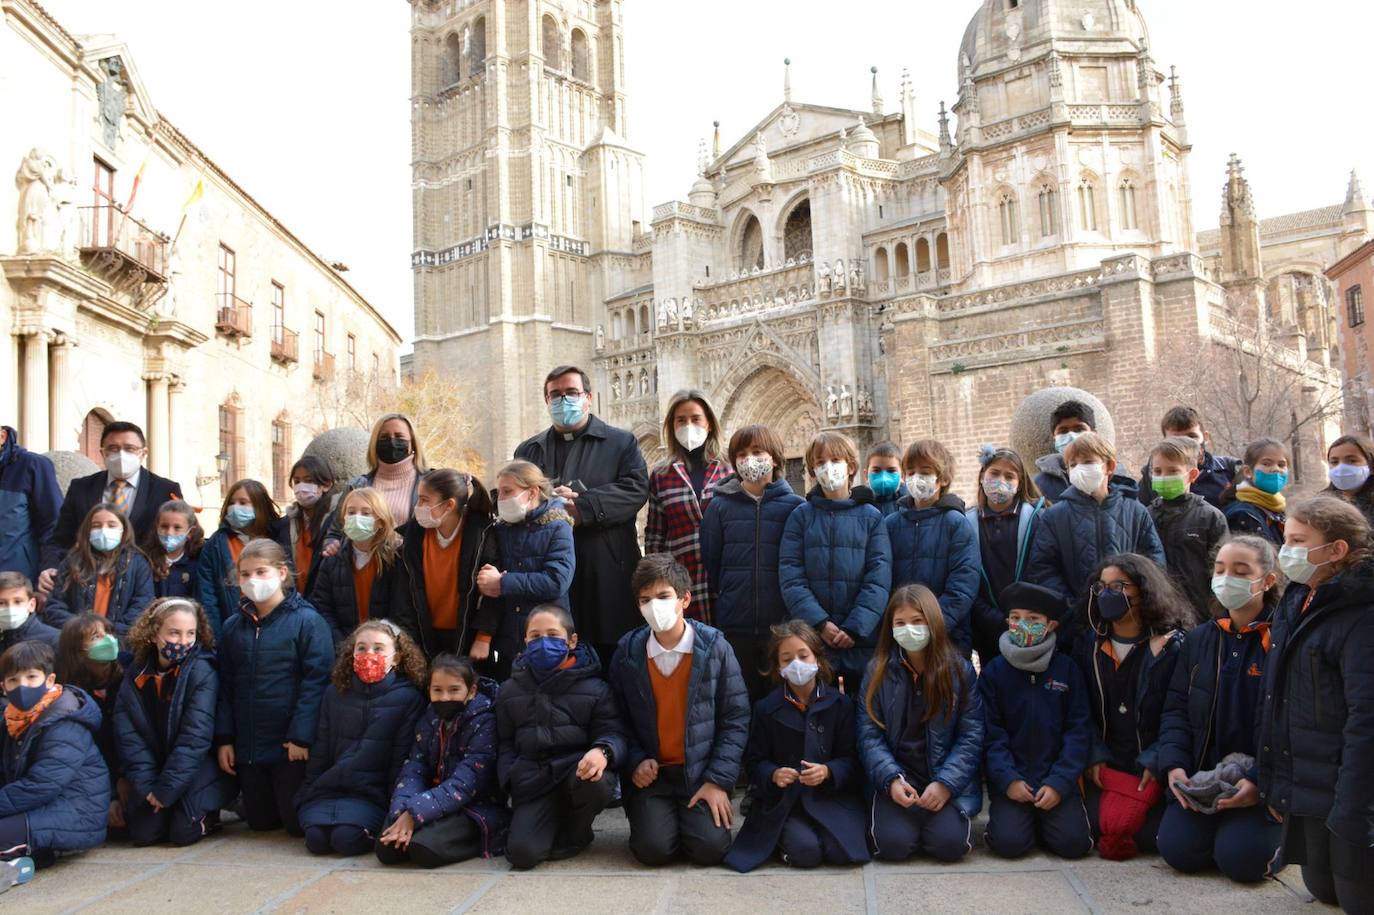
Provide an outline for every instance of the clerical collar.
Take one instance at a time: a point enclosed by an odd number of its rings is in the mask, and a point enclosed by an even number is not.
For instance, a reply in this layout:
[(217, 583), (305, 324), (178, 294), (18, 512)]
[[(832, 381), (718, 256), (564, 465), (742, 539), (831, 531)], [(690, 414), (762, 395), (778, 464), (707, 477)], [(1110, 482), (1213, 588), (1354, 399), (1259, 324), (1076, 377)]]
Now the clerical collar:
[(564, 432), (560, 434), (564, 441), (573, 441), (577, 437), (575, 432)]

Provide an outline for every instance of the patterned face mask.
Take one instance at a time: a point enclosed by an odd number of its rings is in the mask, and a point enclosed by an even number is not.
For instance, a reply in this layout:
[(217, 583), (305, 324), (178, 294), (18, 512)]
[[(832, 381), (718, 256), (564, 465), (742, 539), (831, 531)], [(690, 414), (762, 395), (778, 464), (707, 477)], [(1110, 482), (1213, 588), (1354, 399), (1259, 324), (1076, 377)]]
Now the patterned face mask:
[(1018, 647), (1030, 647), (1043, 641), (1048, 633), (1048, 624), (1026, 620), (1017, 620), (1009, 623), (1009, 630), (1011, 641)]

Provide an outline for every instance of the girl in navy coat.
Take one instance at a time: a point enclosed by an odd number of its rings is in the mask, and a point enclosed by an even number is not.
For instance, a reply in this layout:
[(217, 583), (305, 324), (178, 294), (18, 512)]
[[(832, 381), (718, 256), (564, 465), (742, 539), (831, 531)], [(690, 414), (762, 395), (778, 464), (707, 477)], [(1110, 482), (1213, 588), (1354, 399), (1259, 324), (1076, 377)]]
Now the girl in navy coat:
[(1164, 812), (1158, 741), (1164, 701), (1193, 611), (1161, 567), (1138, 554), (1128, 553), (1105, 558), (1092, 574), (1087, 619), (1092, 631), (1078, 638), (1072, 651), (1086, 679), (1094, 730), (1085, 783), (1085, 799), (1101, 856), (1113, 860), (1129, 859), (1139, 850), (1155, 851), (1159, 824)]
[(892, 556), (887, 529), (867, 487), (849, 488), (859, 468), (855, 443), (842, 433), (824, 432), (814, 438), (806, 453), (806, 467), (819, 484), (787, 519), (779, 551), (779, 582), (790, 617), (800, 619), (815, 628), (833, 653), (838, 674), (858, 681), (872, 650), (874, 635), (892, 584)]
[(425, 705), (421, 691), (426, 674), (423, 652), (390, 620), (374, 620), (362, 624), (342, 643), (332, 676), (332, 688), (326, 692), (305, 780), (297, 796), (298, 816), (308, 850), (314, 854), (360, 855), (372, 850), (388, 813), (391, 792), (412, 744), (416, 722)]
[(229, 490), (221, 509), (221, 526), (206, 542), (197, 564), (197, 592), (200, 604), (204, 607), (219, 638), (224, 624), (238, 612), (241, 600), (239, 585), (239, 560), (246, 546), (251, 540), (276, 538), (280, 536), (280, 517), (275, 505), (262, 483), (251, 479), (237, 481)]
[(787, 517), (804, 502), (784, 479), (783, 442), (763, 425), (749, 425), (735, 432), (727, 447), (735, 475), (718, 484), (701, 524), (701, 546), (706, 577), (714, 594), (713, 625), (722, 632), (734, 651), (751, 700), (755, 703), (765, 695), (769, 685), (765, 673), (770, 664), (765, 652), (770, 626), (783, 620), (787, 612), (778, 581), (779, 550)]
[(863, 775), (858, 761), (853, 702), (837, 689), (820, 637), (804, 622), (793, 620), (774, 625), (770, 639), (771, 677), (777, 687), (754, 706), (745, 762), (754, 796), (752, 808), (723, 863), (740, 872), (749, 872), (776, 854), (786, 864), (802, 868), (867, 862), (870, 857), (865, 833), (867, 822), (860, 792)]
[(136, 546), (132, 524), (113, 504), (103, 503), (92, 508), (81, 524), (85, 535), (79, 536), (59, 568), (43, 614), (46, 624), (59, 628), (76, 615), (91, 611), (110, 620), (117, 636), (123, 636), (146, 606), (154, 599), (153, 575), (149, 563)]
[[(396, 532), (387, 503), (377, 490), (364, 487), (350, 491), (342, 500), (340, 510), (344, 543), (338, 551), (322, 560), (315, 579), (314, 589), (308, 596), (312, 605), (329, 624), (336, 645), (342, 642), (360, 623), (375, 619), (384, 619), (412, 624), (415, 617), (409, 605), (410, 598), (400, 561), (401, 538)], [(407, 631), (412, 640), (417, 634)]]
[(198, 560), (204, 544), (204, 533), (199, 524), (195, 511), (188, 503), (178, 500), (164, 502), (158, 511), (155, 527), (144, 541), (142, 549), (152, 568), (156, 598), (179, 597), (196, 598), (198, 591)]
[[(1271, 617), (1278, 600), (1276, 554), (1270, 541), (1255, 535), (1236, 535), (1222, 544), (1215, 558), (1211, 589), (1221, 612), (1213, 619), (1188, 633), (1176, 664), (1161, 722), (1158, 757), (1173, 802), (1167, 803), (1158, 835), (1159, 854), (1176, 870), (1192, 873), (1215, 867), (1237, 882), (1257, 882), (1266, 875), (1280, 843), (1281, 826), (1260, 802), (1256, 761), (1264, 675), (1271, 642)], [(1209, 810), (1185, 793), (1196, 773), (1213, 771), (1232, 753), (1249, 758), (1234, 796), (1219, 798)]]
[(329, 681), (335, 651), (327, 622), (294, 589), (285, 549), (276, 541), (258, 538), (245, 546), (238, 561), (239, 587), (244, 595), (240, 609), (226, 621), (219, 642), (220, 683), (215, 732), (218, 762), (223, 771), (238, 778), (249, 828), (258, 832), (285, 827), (291, 835), (302, 836), (293, 799), (306, 773), (306, 764), (315, 741), (321, 702)]
[(133, 844), (142, 846), (167, 841), (178, 847), (193, 844), (217, 825), (219, 808), (232, 797), (232, 782), (218, 767), (212, 750), (219, 679), (214, 665), (212, 630), (204, 610), (192, 600), (174, 597), (157, 600), (136, 622), (127, 639), (133, 657), (114, 709), (114, 734), (121, 773), (130, 785), (125, 817)]
[(30, 641), (17, 644), (0, 655), (0, 680), (6, 699), (4, 732), (0, 735), (0, 860), (29, 855), (40, 868), (55, 861), (55, 853), (97, 847), (105, 841), (110, 782), (107, 768), (93, 738), (100, 724), (100, 712), (87, 693), (72, 685), (58, 685), (53, 650), (45, 644)]
[(955, 467), (953, 456), (941, 443), (930, 439), (912, 442), (902, 459), (908, 493), (901, 501), (899, 510), (885, 520), (886, 529), (891, 542), (893, 560), (892, 585), (923, 584), (937, 596), (952, 643), (966, 657), (972, 652), (970, 612), (980, 584), (980, 563), (976, 535), (966, 516), (963, 500), (949, 492)]
[(933, 592), (921, 585), (905, 585), (894, 592), (881, 619), (875, 655), (868, 668), (862, 690), (863, 708), (857, 716), (859, 751), (873, 793), (870, 804), (869, 836), (878, 859), (903, 862), (918, 851), (942, 861), (956, 861), (971, 850), (971, 821), (981, 808), (982, 786), (979, 776), (985, 735), (984, 713), (972, 666), (953, 646), (946, 633), (943, 614)]
[(525, 461), (514, 461), (502, 467), (497, 476), (498, 516), (495, 532), (504, 569), (487, 564), (477, 572), (478, 590), (487, 598), (501, 598), (505, 608), (498, 632), (493, 633), (490, 664), (499, 681), (509, 676), (512, 662), (523, 646), (527, 620), (532, 608), (546, 602), (569, 608), (569, 594), (576, 567), (572, 520), (561, 499), (553, 497), (551, 484), (535, 464)]
[(58, 682), (81, 689), (95, 705), (99, 715), (96, 739), (110, 777), (111, 800), (108, 812), (108, 825), (113, 830), (123, 830), (127, 826), (124, 815), (125, 803), (129, 798), (129, 783), (119, 777), (119, 766), (113, 727), (113, 711), (122, 688), (128, 654), (122, 651), (111, 620), (87, 611), (71, 619), (60, 629), (56, 657)]
[(1092, 849), (1091, 830), (1078, 782), (1087, 765), (1092, 732), (1086, 686), (1079, 668), (1069, 656), (1058, 651), (1056, 630), (1065, 608), (1058, 593), (1027, 583), (1013, 583), (1002, 591), (1000, 604), (1009, 608), (1008, 625), (1002, 637), (1001, 653), (982, 668), (979, 683), (986, 719), (985, 765), (991, 809), (985, 838), (987, 847), (1000, 857), (1015, 858), (1028, 854), (1038, 843), (1061, 858), (1080, 859)]
[(423, 868), (434, 868), (479, 856), (486, 857), (503, 853), (509, 814), (497, 788), (497, 730), (494, 704), (497, 688), (493, 680), (478, 677), (471, 660), (446, 653), (436, 656), (429, 669), (429, 705), (419, 718), (415, 739), (391, 797), (388, 823), (374, 847), (378, 858), (385, 865), (410, 861)]
[(1246, 445), (1243, 461), (1232, 484), (1220, 496), (1223, 513), (1232, 532), (1262, 536), (1274, 543), (1276, 549), (1283, 545), (1286, 502), (1283, 492), (1290, 480), (1289, 470), (1291, 461), (1287, 447), (1279, 440), (1272, 438), (1260, 438)]
[(979, 455), (980, 466), (976, 504), (966, 512), (980, 559), (980, 586), (971, 611), (972, 642), (984, 667), (998, 655), (1000, 641), (1006, 630), (1007, 610), (997, 600), (1006, 587), (1023, 579), (1038, 518), (1047, 505), (1016, 450), (985, 445)]

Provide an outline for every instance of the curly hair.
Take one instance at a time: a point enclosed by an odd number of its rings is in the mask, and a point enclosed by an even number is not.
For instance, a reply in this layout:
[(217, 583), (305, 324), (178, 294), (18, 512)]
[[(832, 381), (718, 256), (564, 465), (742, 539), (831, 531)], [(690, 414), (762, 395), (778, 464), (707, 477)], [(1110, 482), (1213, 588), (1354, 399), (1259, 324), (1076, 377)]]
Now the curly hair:
[[(1193, 628), (1196, 614), (1165, 571), (1155, 561), (1134, 553), (1125, 553), (1107, 557), (1100, 561), (1089, 580), (1097, 583), (1106, 569), (1114, 567), (1122, 571), (1140, 593), (1138, 605), (1142, 629), (1153, 636), (1176, 630), (1186, 631)], [(1100, 634), (1104, 634), (1107, 627), (1101, 625), (1101, 619), (1095, 614), (1096, 600), (1093, 596), (1088, 609), (1089, 624)]]
[(341, 693), (349, 691), (353, 684), (353, 658), (355, 645), (360, 634), (368, 631), (381, 632), (392, 638), (395, 645), (394, 669), (421, 690), (427, 689), (428, 667), (424, 653), (408, 635), (389, 620), (380, 619), (363, 622), (340, 644), (335, 664), (331, 676), (331, 683)]
[(196, 640), (202, 648), (208, 651), (215, 646), (213, 628), (202, 605), (194, 600), (181, 597), (164, 597), (156, 600), (136, 619), (126, 636), (126, 644), (133, 653), (138, 664), (144, 664), (157, 650), (156, 641), (157, 635), (167, 617), (176, 612), (189, 612), (196, 618)]

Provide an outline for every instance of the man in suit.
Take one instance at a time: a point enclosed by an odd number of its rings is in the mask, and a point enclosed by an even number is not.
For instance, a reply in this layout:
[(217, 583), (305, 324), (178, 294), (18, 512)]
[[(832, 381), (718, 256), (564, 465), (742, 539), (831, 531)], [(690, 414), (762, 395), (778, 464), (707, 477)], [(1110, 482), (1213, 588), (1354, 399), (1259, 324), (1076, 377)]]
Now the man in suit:
[(574, 521), (576, 571), (569, 599), (580, 639), (594, 645), (605, 669), (622, 634), (642, 624), (635, 597), (628, 584), (640, 557), (635, 517), (648, 500), (648, 473), (638, 442), (631, 433), (608, 425), (590, 412), (592, 401), (588, 376), (575, 366), (561, 366), (552, 370), (545, 379), (544, 396), (553, 425), (520, 445), (513, 456), (536, 464), (554, 485)]
[[(164, 502), (181, 498), (182, 489), (178, 483), (159, 476), (141, 466), (147, 455), (146, 439), (140, 427), (130, 422), (115, 421), (105, 426), (101, 438), (101, 450), (106, 470), (73, 480), (67, 490), (53, 536), (54, 544), (64, 553), (73, 547), (77, 536), (82, 535), (78, 528), (88, 512), (97, 504), (106, 502), (121, 508), (130, 520), (139, 544), (155, 529), (158, 509)], [(56, 567), (43, 569), (39, 579), (39, 592), (45, 595), (50, 592)]]

